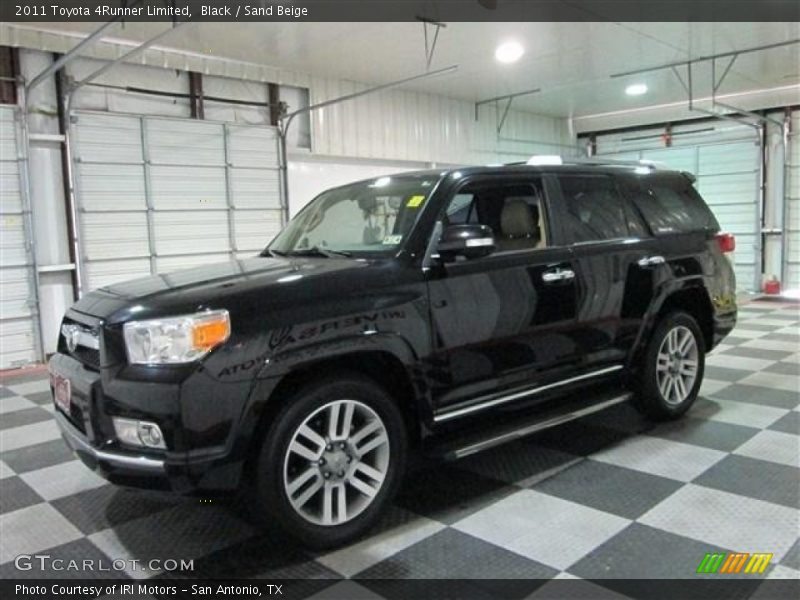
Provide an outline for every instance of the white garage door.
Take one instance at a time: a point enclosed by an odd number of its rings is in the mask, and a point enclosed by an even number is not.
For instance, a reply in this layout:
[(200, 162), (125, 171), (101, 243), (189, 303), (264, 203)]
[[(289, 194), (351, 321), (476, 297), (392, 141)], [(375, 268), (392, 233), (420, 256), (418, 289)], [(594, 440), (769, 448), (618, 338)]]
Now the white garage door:
[(791, 117), (791, 130), (787, 152), (786, 222), (787, 241), (785, 251), (785, 277), (784, 288), (794, 290), (800, 289), (800, 111), (794, 111)]
[(624, 160), (648, 159), (665, 163), (668, 168), (691, 172), (697, 176), (697, 188), (716, 216), (722, 229), (736, 236), (736, 251), (733, 256), (738, 290), (757, 291), (761, 284), (761, 234), (759, 204), (759, 147), (754, 129), (745, 126), (696, 123), (673, 128), (672, 146), (664, 148), (663, 128), (597, 136), (597, 154)]
[(18, 140), (20, 133), (15, 123), (15, 108), (11, 106), (0, 106), (0, 369), (14, 368), (34, 361), (38, 359), (36, 320), (37, 307), (36, 300), (32, 246), (27, 243), (30, 238), (27, 226), (26, 202), (20, 176), (20, 156)]
[(73, 155), (75, 162), (84, 285), (84, 291), (143, 275), (167, 272), (184, 267), (206, 264), (258, 253), (281, 228), (281, 212), (277, 131), (271, 127), (244, 126), (194, 120), (78, 111), (73, 118)]

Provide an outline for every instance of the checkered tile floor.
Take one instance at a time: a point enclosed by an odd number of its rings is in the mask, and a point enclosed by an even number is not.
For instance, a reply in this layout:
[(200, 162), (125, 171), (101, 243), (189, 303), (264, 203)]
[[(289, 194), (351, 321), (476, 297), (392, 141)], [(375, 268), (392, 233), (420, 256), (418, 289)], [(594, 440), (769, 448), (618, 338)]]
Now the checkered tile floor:
[[(0, 389), (0, 578), (55, 575), (37, 570), (19, 572), (12, 561), (19, 554), (44, 552), (55, 558), (116, 558), (194, 558), (196, 576), (319, 579), (307, 592), (329, 598), (343, 586), (357, 586), (367, 598), (370, 578), (580, 578), (594, 580), (586, 597), (617, 597), (598, 580), (642, 578), (692, 578), (701, 558), (710, 551), (773, 552), (768, 578), (800, 578), (800, 305), (752, 302), (741, 309), (738, 328), (709, 356), (701, 397), (683, 421), (657, 425), (643, 420), (630, 406), (622, 406), (467, 459), (412, 473), (397, 501), (373, 535), (344, 549), (313, 555), (275, 532), (253, 531), (234, 501), (208, 502), (115, 488), (89, 471), (67, 451), (54, 423), (48, 384), (42, 374), (3, 379)], [(160, 575), (138, 571), (127, 575), (138, 578)], [(359, 596), (349, 587), (346, 596)]]

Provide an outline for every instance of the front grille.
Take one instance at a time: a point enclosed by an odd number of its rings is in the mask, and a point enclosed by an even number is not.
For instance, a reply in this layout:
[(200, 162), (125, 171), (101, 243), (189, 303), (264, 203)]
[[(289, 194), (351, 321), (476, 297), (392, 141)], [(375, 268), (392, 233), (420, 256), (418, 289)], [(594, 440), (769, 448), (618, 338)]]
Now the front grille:
[[(61, 329), (59, 340), (59, 351), (71, 356), (88, 368), (94, 370), (99, 370), (100, 366), (99, 333), (97, 328), (90, 328), (83, 324), (69, 319), (64, 319)], [(67, 336), (73, 337), (72, 344), (69, 343)]]

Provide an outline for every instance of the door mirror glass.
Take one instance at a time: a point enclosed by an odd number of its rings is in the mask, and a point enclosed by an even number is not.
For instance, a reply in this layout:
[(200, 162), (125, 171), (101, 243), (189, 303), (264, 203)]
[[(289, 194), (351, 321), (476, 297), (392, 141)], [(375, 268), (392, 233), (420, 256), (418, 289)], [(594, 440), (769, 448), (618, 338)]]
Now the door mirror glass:
[(484, 257), (494, 252), (496, 248), (494, 236), (492, 230), (489, 226), (480, 224), (463, 224), (459, 225), (451, 225), (444, 230), (438, 245), (438, 252), (443, 260), (455, 260), (458, 256), (470, 259)]

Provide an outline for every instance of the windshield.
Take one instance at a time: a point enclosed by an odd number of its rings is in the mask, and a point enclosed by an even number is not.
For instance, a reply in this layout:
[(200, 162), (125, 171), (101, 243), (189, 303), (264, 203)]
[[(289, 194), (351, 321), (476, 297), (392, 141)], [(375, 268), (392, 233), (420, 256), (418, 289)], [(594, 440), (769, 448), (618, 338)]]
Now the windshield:
[(382, 253), (393, 253), (409, 234), (438, 178), (434, 176), (404, 176), (384, 177), (333, 189), (322, 193), (313, 200), (296, 216), (268, 247), (268, 253), (283, 255), (311, 255), (327, 257), (331, 256)]

